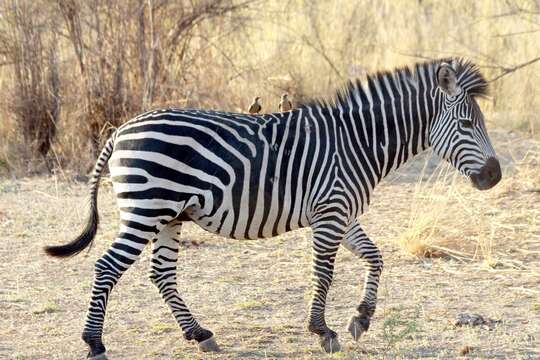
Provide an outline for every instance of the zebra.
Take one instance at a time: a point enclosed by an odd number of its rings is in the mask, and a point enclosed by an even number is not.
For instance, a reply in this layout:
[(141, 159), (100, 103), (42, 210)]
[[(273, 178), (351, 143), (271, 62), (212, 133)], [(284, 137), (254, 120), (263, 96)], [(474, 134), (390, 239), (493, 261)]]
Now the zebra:
[(327, 326), (325, 319), (326, 297), (332, 282), (336, 254), (340, 245), (350, 251), (365, 264), (366, 271), (362, 295), (358, 306), (348, 325), (348, 330), (355, 341), (368, 329), (376, 307), (378, 286), (383, 267), (381, 253), (362, 228), (357, 217), (366, 211), (375, 186), (391, 172), (419, 153), (429, 148), (467, 177), (478, 190), (486, 190), (497, 184), (501, 178), (501, 169), (488, 135), (477, 98), (487, 95), (488, 84), (476, 65), (461, 58), (447, 58), (372, 74), (363, 79), (350, 81), (329, 100), (314, 100), (288, 112), (255, 115), (215, 111), (167, 108), (146, 112), (121, 125), (107, 141), (96, 162), (90, 182), (90, 215), (86, 227), (76, 239), (64, 245), (48, 246), (44, 249), (50, 256), (65, 257), (74, 255), (91, 245), (98, 227), (97, 196), (100, 176), (107, 162), (120, 213), (121, 224), (118, 236), (106, 253), (96, 261), (93, 289), (82, 337), (88, 346), (90, 358), (105, 358), (105, 347), (102, 341), (103, 322), (110, 292), (121, 276), (137, 259), (148, 243), (152, 245), (150, 279), (168, 306), (187, 340), (195, 340), (202, 351), (220, 350), (213, 334), (195, 319), (177, 291), (177, 266), (181, 228), (184, 222), (192, 222), (213, 233), (233, 239), (256, 239), (272, 237), (301, 227), (312, 227), (312, 297), (309, 309), (308, 330), (317, 335), (324, 351), (331, 353), (340, 350), (337, 334)]

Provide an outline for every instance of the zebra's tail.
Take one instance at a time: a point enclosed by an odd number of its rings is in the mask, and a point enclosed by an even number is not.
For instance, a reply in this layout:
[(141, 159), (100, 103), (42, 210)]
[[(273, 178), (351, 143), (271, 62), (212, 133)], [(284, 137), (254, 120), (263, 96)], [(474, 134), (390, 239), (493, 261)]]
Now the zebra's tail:
[(114, 133), (107, 141), (98, 158), (93, 170), (92, 176), (89, 183), (90, 185), (90, 213), (88, 221), (85, 228), (79, 236), (67, 244), (61, 245), (45, 246), (44, 249), (47, 254), (54, 257), (69, 257), (77, 254), (92, 244), (97, 231), (99, 219), (97, 204), (97, 198), (100, 178), (103, 170), (111, 155), (113, 150), (116, 133)]

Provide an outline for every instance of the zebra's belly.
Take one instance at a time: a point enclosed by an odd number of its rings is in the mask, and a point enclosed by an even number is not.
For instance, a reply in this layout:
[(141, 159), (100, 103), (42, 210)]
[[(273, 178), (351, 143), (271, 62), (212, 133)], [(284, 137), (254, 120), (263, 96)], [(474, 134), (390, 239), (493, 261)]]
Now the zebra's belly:
[(293, 219), (293, 214), (275, 211), (275, 212), (268, 211), (260, 213), (252, 211), (248, 209), (238, 209), (234, 210), (232, 206), (220, 209), (211, 215), (206, 215), (201, 212), (201, 209), (195, 206), (185, 210), (184, 215), (203, 229), (210, 232), (224, 237), (238, 239), (257, 239), (273, 237), (299, 228), (304, 226), (299, 221), (287, 221)]

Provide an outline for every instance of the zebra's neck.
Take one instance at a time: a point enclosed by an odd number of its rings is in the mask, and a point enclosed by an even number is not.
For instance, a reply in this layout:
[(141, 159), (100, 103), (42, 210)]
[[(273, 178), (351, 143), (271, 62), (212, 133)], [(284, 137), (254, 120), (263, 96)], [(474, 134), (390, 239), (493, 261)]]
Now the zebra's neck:
[(338, 140), (343, 155), (347, 159), (344, 163), (345, 171), (357, 178), (356, 183), (361, 184), (370, 193), (374, 186), (392, 171), (398, 168), (417, 154), (429, 147), (429, 132), (431, 121), (436, 113), (437, 103), (432, 66), (417, 67), (415, 74), (401, 70), (390, 73), (384, 73), (368, 79), (367, 83), (363, 84), (358, 83), (349, 85), (348, 89), (338, 95), (334, 103), (326, 107), (327, 115), (336, 119)]

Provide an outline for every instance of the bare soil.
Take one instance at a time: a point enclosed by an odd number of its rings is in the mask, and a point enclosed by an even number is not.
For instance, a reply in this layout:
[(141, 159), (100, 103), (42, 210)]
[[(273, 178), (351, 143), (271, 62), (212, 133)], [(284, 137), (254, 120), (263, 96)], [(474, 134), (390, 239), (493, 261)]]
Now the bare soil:
[[(495, 134), (495, 145), (501, 154), (505, 179), (491, 192), (476, 192), (464, 179), (449, 188), (448, 220), (453, 218), (436, 235), (455, 252), (451, 256), (431, 258), (417, 257), (405, 252), (396, 240), (409, 224), (413, 197), (422, 159), (379, 186), (370, 210), (360, 218), (366, 230), (382, 249), (385, 262), (378, 305), (370, 330), (355, 344), (346, 330), (347, 322), (359, 302), (364, 273), (361, 262), (342, 248), (339, 252), (334, 283), (329, 296), (326, 321), (338, 333), (344, 351), (333, 355), (322, 354), (317, 339), (306, 331), (307, 308), (310, 292), (310, 230), (302, 230), (261, 241), (237, 241), (214, 236), (190, 224), (184, 226), (179, 271), (179, 290), (202, 325), (214, 331), (222, 352), (215, 354), (200, 354), (193, 343), (185, 341), (169, 311), (148, 279), (150, 251), (146, 249), (138, 262), (131, 267), (114, 290), (110, 299), (104, 334), (109, 359), (327, 359), (445, 359), (468, 358), (540, 359), (540, 205), (539, 161), (529, 159), (540, 149), (537, 143), (508, 134)], [(86, 347), (80, 338), (93, 277), (93, 264), (112, 242), (118, 228), (118, 217), (112, 188), (105, 183), (100, 189), (99, 206), (102, 221), (93, 249), (69, 260), (56, 260), (45, 257), (42, 245), (69, 241), (77, 233), (86, 219), (87, 187), (63, 173), (55, 176), (18, 179), (0, 178), (0, 359), (80, 359), (86, 356)], [(484, 327), (454, 327), (453, 322), (459, 313), (477, 313), (487, 318), (501, 321), (491, 329)]]

